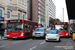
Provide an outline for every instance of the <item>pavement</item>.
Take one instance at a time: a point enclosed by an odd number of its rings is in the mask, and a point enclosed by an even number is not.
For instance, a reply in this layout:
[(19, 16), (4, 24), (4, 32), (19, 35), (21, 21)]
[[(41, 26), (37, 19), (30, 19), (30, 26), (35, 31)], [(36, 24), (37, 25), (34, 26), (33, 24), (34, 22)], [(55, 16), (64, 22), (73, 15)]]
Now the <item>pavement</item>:
[(26, 39), (18, 39), (14, 40), (10, 39), (2, 39), (0, 42), (0, 50), (75, 50), (75, 41), (74, 41), (70, 38), (61, 38), (61, 41), (59, 42), (49, 41), (51, 42), (46, 42), (45, 39), (34, 39), (34, 40), (30, 38)]
[(0, 35), (0, 40), (6, 39), (8, 38), (6, 38), (2, 36), (2, 38)]

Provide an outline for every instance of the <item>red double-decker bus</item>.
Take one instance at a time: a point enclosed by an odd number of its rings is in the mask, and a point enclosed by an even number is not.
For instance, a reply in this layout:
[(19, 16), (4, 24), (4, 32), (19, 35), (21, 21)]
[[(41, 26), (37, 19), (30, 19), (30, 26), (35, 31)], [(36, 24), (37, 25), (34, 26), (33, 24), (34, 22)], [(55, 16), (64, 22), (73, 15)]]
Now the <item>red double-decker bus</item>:
[(7, 39), (10, 38), (14, 39), (17, 38), (25, 38), (32, 37), (32, 33), (34, 29), (38, 27), (38, 23), (27, 20), (19, 19), (14, 19), (10, 20), (7, 20)]
[(69, 32), (68, 27), (69, 23), (67, 22), (54, 22), (54, 26), (56, 30), (57, 29), (60, 34), (60, 37), (69, 37)]

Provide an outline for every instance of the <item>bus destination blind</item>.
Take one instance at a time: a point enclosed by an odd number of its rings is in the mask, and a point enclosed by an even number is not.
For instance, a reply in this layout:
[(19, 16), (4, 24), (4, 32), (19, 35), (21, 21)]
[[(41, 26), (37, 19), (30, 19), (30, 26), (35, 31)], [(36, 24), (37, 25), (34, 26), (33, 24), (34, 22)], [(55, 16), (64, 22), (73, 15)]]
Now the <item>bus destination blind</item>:
[(68, 23), (55, 23), (58, 24), (64, 24), (64, 25)]
[(22, 20), (9, 20), (9, 23), (18, 22), (22, 22)]

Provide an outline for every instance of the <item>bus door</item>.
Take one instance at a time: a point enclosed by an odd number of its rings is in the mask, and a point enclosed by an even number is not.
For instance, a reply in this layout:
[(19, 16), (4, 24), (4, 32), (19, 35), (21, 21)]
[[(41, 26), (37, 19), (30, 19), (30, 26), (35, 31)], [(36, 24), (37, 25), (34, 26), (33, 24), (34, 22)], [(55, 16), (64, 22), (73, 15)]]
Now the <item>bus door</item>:
[(28, 23), (28, 26), (29, 30), (28, 31), (29, 37), (32, 37), (33, 27), (32, 29), (33, 25), (30, 23)]
[(26, 26), (24, 26), (25, 28), (24, 29), (25, 37), (28, 37), (28, 30), (29, 30), (27, 26), (27, 23), (23, 24)]

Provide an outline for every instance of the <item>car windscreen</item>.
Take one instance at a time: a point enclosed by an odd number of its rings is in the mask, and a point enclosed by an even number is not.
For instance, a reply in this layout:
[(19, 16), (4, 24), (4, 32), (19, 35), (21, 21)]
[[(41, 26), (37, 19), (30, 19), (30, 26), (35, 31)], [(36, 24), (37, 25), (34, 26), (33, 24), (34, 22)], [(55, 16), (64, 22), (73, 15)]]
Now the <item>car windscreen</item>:
[(44, 28), (38, 28), (36, 29), (34, 30), (36, 31), (44, 31)]
[(49, 29), (48, 34), (58, 34), (57, 31), (58, 30), (50, 30)]

